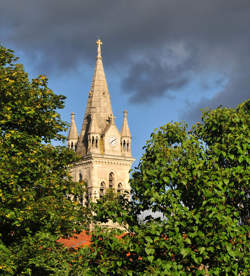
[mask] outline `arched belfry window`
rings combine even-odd
[[[109,175],[109,188],[112,189],[113,189],[114,185],[114,174],[112,171]]]
[[[100,187],[100,197],[101,199],[104,195],[105,187],[105,182],[101,182]]]
[[[117,193],[121,193],[122,191],[122,183],[119,183],[117,189]]]
[[[79,173],[79,182],[82,182],[82,175],[83,174]]]
[[[98,148],[98,137],[96,135],[96,148]]]

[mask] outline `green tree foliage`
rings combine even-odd
[[[47,86],[47,77],[41,76],[29,82],[28,76],[25,72],[22,65],[16,63],[17,59],[12,51],[0,46],[0,53],[0,275],[47,275],[61,272],[66,273],[70,268],[70,256],[68,250],[64,249],[56,242],[59,237],[71,236],[74,231],[79,231],[84,227],[83,223],[87,218],[86,210],[79,204],[71,202],[66,196],[67,194],[76,193],[77,185],[71,181],[68,171],[69,167],[76,159],[73,152],[64,147],[55,147],[49,144],[52,140],[63,141],[63,137],[60,133],[65,130],[66,124],[62,122],[56,110],[63,108],[64,96],[54,94]]]
[[[92,238],[93,242],[92,247],[83,249],[79,253],[79,260],[74,267],[75,275],[84,269],[86,275],[217,275],[249,275],[249,244],[247,238],[249,234],[249,170],[250,104],[250,99],[235,108],[224,108],[220,107],[214,110],[204,111],[201,122],[194,125],[191,131],[187,130],[186,124],[170,123],[155,131],[145,146],[145,152],[138,166],[133,173],[131,181],[132,195],[131,203],[124,197],[120,196],[105,203],[101,201],[94,205],[95,215],[95,220],[106,223],[110,218],[124,227],[126,234],[120,239],[118,233],[100,228]],[[143,222],[138,221],[138,215],[149,210],[160,212],[161,218],[149,215]]]

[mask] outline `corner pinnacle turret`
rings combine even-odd
[[[121,136],[124,137],[131,137],[131,135],[128,124],[127,117],[127,112],[128,111],[124,110],[124,118],[121,131]]]
[[[100,130],[97,123],[96,118],[96,114],[94,110],[96,109],[92,108],[93,109],[90,115],[90,124],[88,132],[90,134],[100,134]]]
[[[128,111],[124,110],[124,117],[121,132],[121,150],[123,154],[123,155],[127,156],[131,156],[131,135],[128,124],[127,117],[127,112]]]
[[[68,145],[70,148],[75,150],[77,142],[78,142],[78,134],[76,125],[75,123],[74,114],[72,111],[71,116],[71,122],[70,129],[67,140],[68,140]]]

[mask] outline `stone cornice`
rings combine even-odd
[[[82,158],[79,162],[75,163],[75,167],[78,167],[84,164],[85,165],[90,164],[88,165],[95,164],[103,164],[116,165],[131,166],[131,165],[135,160],[134,158],[130,157],[112,155],[92,154],[94,153],[90,154],[89,154]]]

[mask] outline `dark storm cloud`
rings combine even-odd
[[[228,83],[223,90],[218,92],[213,98],[209,99],[205,97],[197,104],[195,105],[192,103],[188,103],[189,109],[182,115],[182,119],[188,120],[190,123],[194,123],[201,115],[201,109],[204,109],[204,107],[208,107],[211,109],[217,108],[218,106],[222,105],[226,107],[236,107],[237,105],[250,97],[250,73],[249,71],[244,74],[240,74],[235,72],[235,76],[231,77],[233,78],[228,81]]]
[[[168,98],[172,98],[174,96],[167,92],[174,90],[177,91],[184,87],[190,80],[191,76],[189,76],[192,67],[190,63],[193,60],[190,58],[186,61],[176,65],[172,64],[167,64],[158,59],[160,57],[151,58],[145,57],[144,59],[138,62],[133,64],[129,70],[129,74],[123,80],[122,85],[123,89],[127,91],[131,96],[130,101],[135,103],[148,102],[151,98],[163,96],[165,94],[167,94]]]
[[[124,76],[121,81],[124,92],[129,94],[131,100],[137,102],[143,102],[163,96],[172,97],[174,93],[178,93],[197,76],[205,76],[211,73],[220,75],[221,79],[229,81],[227,86],[209,101],[207,95],[209,88],[201,90],[204,98],[187,114],[191,118],[195,117],[198,109],[207,105],[226,104],[232,106],[249,97],[248,73],[250,72],[250,0],[211,0],[207,1],[195,0],[118,0],[101,0],[37,0],[0,0],[0,39],[4,44],[13,45],[18,49],[23,51],[41,70],[63,72],[76,68],[78,64],[90,62],[95,54],[95,48],[93,43],[99,35],[104,40],[105,65],[120,69]]]

